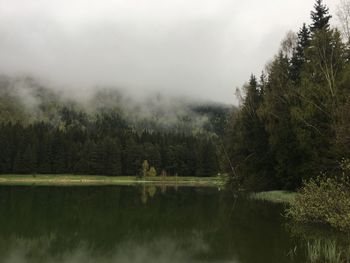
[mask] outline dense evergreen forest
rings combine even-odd
[[[239,182],[245,186],[257,189],[295,189],[301,186],[303,180],[325,175],[336,176],[340,171],[341,165],[350,155],[350,91],[349,36],[348,31],[341,32],[336,28],[331,28],[329,9],[321,0],[317,0],[311,15],[312,23],[309,25],[303,24],[297,34],[290,32],[282,42],[280,51],[268,65],[259,78],[253,75],[243,89],[244,93],[239,112],[233,115],[227,132],[227,143],[232,164]],[[341,22],[345,28],[349,28],[348,20],[342,20],[340,15]]]
[[[241,186],[257,189],[298,189],[304,180],[326,174],[336,176],[341,170],[341,166],[350,157],[350,40],[346,30],[342,32],[330,25],[331,16],[328,7],[320,0],[316,0],[310,25],[303,24],[297,33],[289,32],[281,44],[280,50],[259,77],[252,75],[248,83],[243,87],[239,109],[217,104],[209,104],[177,99],[165,99],[158,94],[141,101],[135,101],[112,89],[100,89],[89,99],[78,102],[42,85],[30,78],[13,78],[5,76],[0,76],[0,173],[47,174],[60,174],[64,173],[81,174],[140,175],[143,161],[148,160],[150,166],[154,166],[158,174],[189,176],[211,176],[220,172],[230,171]],[[350,27],[344,19],[345,29]]]
[[[100,91],[93,95],[91,101],[85,105],[72,100],[68,100],[60,96],[52,90],[39,85],[33,79],[16,79],[3,76],[0,82],[0,121],[0,173],[11,174],[68,174],[123,175],[140,175],[143,161],[147,160],[150,166],[154,167],[158,175],[205,176],[213,176],[218,173],[220,160],[217,144],[218,139],[224,132],[231,108],[221,105],[187,102],[175,107],[176,103],[170,107],[156,100],[149,101],[147,106],[124,100],[119,92],[111,90]],[[140,114],[146,110],[150,111],[144,117]],[[126,110],[126,104],[131,108]]]

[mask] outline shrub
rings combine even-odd
[[[349,161],[343,161],[341,166],[344,171],[340,177],[329,178],[324,175],[316,178],[304,183],[304,185],[299,192],[299,195],[296,196],[295,200],[287,210],[287,215],[299,222],[309,222],[327,224],[340,230],[345,231],[350,231],[350,194],[349,165]]]

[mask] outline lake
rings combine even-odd
[[[306,262],[313,250],[326,239],[333,244],[333,234],[323,235],[321,229],[309,231],[291,225],[282,215],[284,206],[245,198],[233,198],[230,193],[214,188],[157,188],[153,186],[125,187],[110,186],[92,187],[34,187],[0,186],[0,262],[9,263],[36,262],[58,262],[81,263],[100,262],[104,263],[121,262],[183,263],[190,262],[226,262],[239,263]],[[334,244],[338,247],[342,247],[343,237],[334,234]]]

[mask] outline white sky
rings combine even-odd
[[[288,30],[297,31],[303,22],[310,23],[310,14],[315,0],[144,0],[0,0],[0,73],[9,74],[30,74],[51,81],[56,84],[83,92],[91,87],[108,85],[127,89],[136,94],[144,94],[153,91],[161,91],[167,94],[186,96],[228,103],[235,103],[234,90],[248,80],[251,73],[259,75],[264,66],[278,50],[280,42]],[[335,8],[338,0],[325,0],[335,19]]]

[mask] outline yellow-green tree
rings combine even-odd
[[[147,160],[144,160],[142,166],[142,176],[144,177],[148,175],[149,171],[149,164]]]
[[[152,166],[149,171],[148,174],[148,176],[153,177],[157,176],[157,174],[156,169]]]

